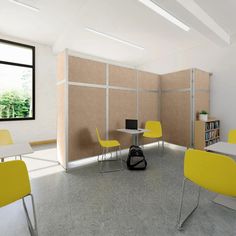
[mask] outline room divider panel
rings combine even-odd
[[[129,118],[132,119],[137,119],[137,70],[114,65],[108,65],[108,73],[109,95],[109,121],[108,119],[109,125],[109,135],[108,133],[110,139],[117,139],[121,144],[123,148],[128,148],[131,144],[131,139],[130,135],[122,133],[116,131],[116,129],[125,127],[125,119]]]
[[[144,128],[145,126],[145,122],[149,120],[160,120],[160,76],[156,74],[150,73],[148,72],[138,71],[138,92],[139,90],[138,97],[138,118],[140,125],[140,127]],[[151,140],[140,136],[140,140],[139,140],[141,144],[147,144],[151,142],[155,142],[157,140]]]
[[[69,89],[68,94],[69,98],[68,105],[68,115],[69,113],[68,122],[68,161],[72,161],[86,157],[97,155],[100,150],[99,145],[97,145],[97,139],[95,129],[98,128],[102,137],[105,137],[105,129],[106,125],[105,121],[106,115],[106,65],[105,63],[84,59],[68,55],[68,72],[69,76],[68,79]]]
[[[126,134],[120,133],[115,129],[124,128],[126,118],[139,119],[139,127],[144,128],[146,120],[161,120],[163,128],[164,140],[171,143],[189,147],[193,145],[194,129],[194,122],[199,112],[203,109],[209,111],[210,74],[206,72],[196,69],[192,69],[171,73],[164,75],[159,75],[121,66],[108,64],[102,61],[96,61],[89,59],[82,58],[75,53],[67,50],[58,55],[57,62],[57,75],[58,79],[57,83],[58,99],[58,127],[57,132],[58,154],[58,158],[61,164],[67,169],[69,162],[100,154],[100,151],[96,135],[95,128],[98,128],[102,138],[119,140],[123,148],[128,148],[131,144],[131,137]],[[155,142],[156,140],[144,139],[140,136],[140,144],[145,144],[149,142]]]
[[[63,166],[67,168],[69,162],[100,154],[100,151],[95,131],[96,126],[99,130],[102,138],[119,140],[123,148],[128,148],[131,144],[131,136],[116,131],[116,129],[125,127],[125,118],[138,119],[142,128],[146,120],[157,120],[160,116],[158,110],[160,101],[159,96],[159,76],[151,73],[141,72],[135,69],[82,58],[75,53],[66,51],[58,54],[58,71],[64,70],[62,74],[58,72],[58,78],[63,78],[58,83],[58,103],[63,105],[58,111],[58,136],[57,140],[58,144],[58,148],[63,155],[60,162],[65,163]],[[150,143],[156,140],[149,140]]]
[[[201,110],[205,110],[209,112],[210,112],[210,73],[198,69],[194,69],[196,70],[193,70],[193,80],[195,80],[195,84],[194,88],[195,90],[195,94],[192,95],[195,96],[195,102],[194,107],[195,111],[195,115],[198,116],[199,112],[201,112]]]
[[[99,153],[100,149],[99,145],[97,145],[97,139],[95,129],[98,128],[101,136],[105,138],[105,128],[106,100],[106,91],[104,88],[82,87],[84,86],[69,85],[69,119],[68,126],[69,130],[68,139],[68,148],[69,146],[68,160],[71,161],[91,156],[95,156]]]
[[[182,71],[166,74],[161,76],[161,119],[163,127],[164,139],[167,142],[187,147],[193,146],[194,140],[194,122],[197,118],[198,114],[201,110],[205,110],[209,112],[210,108],[209,100],[210,94],[210,74],[206,72],[196,69],[190,69]]]

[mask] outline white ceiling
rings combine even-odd
[[[8,0],[0,0],[0,33],[3,34],[51,45],[56,52],[66,48],[86,54],[92,55],[134,66],[145,64],[164,55],[187,49],[209,40],[220,45],[226,45],[220,36],[215,33],[214,28],[202,22],[198,16],[193,14],[176,0],[155,0],[159,5],[167,10],[192,28],[189,32],[185,32],[176,26],[146,7],[137,0],[31,0],[21,0],[27,3],[35,6],[39,8],[41,12],[35,12],[23,7],[14,4]],[[234,14],[234,8],[236,11],[236,0],[195,0],[195,3],[214,20],[217,25],[229,35],[234,35],[236,32],[236,14]],[[92,33],[85,30],[86,26],[136,44],[145,48],[145,50],[140,50],[100,36]]]

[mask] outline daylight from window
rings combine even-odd
[[[33,75],[32,54],[32,50],[25,48],[13,46],[6,44],[0,42],[0,120],[23,119],[31,118],[33,115]]]

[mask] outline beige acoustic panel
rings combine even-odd
[[[161,116],[163,131],[164,140],[170,143],[188,147],[190,146],[190,108],[191,110],[190,103],[190,92],[168,92],[162,93],[161,102]]]
[[[65,65],[66,61],[65,62],[66,55],[65,51],[60,53],[57,56],[57,81],[61,81],[65,79],[65,67],[66,69]]]
[[[105,109],[106,93],[105,89],[99,88],[82,87],[70,85],[69,88],[69,137],[68,141],[69,149],[69,161],[76,160],[100,154],[100,147],[97,140],[95,128],[98,127],[101,137],[105,137]]]
[[[148,72],[138,71],[138,85],[139,89],[153,89],[157,90],[160,89],[160,76],[156,74],[150,73]]]
[[[171,89],[183,89],[190,88],[191,72],[191,70],[185,70],[183,71],[175,72],[167,74],[161,75],[161,88],[162,90]]]
[[[132,88],[137,88],[137,71],[133,69],[117,66],[113,65],[109,65],[109,85],[114,86]]]
[[[131,144],[131,136],[128,134],[118,132],[116,129],[123,128],[125,128],[125,119],[137,119],[137,94],[136,92],[121,90],[110,89],[109,92],[109,138],[111,139],[115,139],[119,140],[123,148],[129,147]]]
[[[138,119],[139,123],[139,127],[144,128],[145,126],[145,122],[149,120],[154,121],[160,120],[159,108],[160,104],[160,100],[159,93],[149,92],[139,92],[139,115]],[[144,138],[141,136],[140,138],[140,142],[141,144],[145,144],[155,142],[158,140],[154,139]]]
[[[69,66],[68,70],[69,76],[69,81],[74,82],[88,83],[95,84],[105,84],[106,82],[106,64],[104,63],[99,62],[91,60],[81,58],[73,56],[69,56],[69,63],[68,61]]]
[[[195,94],[195,111],[196,117],[194,118],[198,119],[199,117],[199,113],[203,110],[207,111],[209,114],[210,110],[210,93],[205,91],[196,91]]]
[[[209,90],[210,88],[210,74],[207,72],[197,69],[195,69],[195,89],[204,89]]]
[[[61,166],[66,167],[66,157],[65,148],[66,138],[65,133],[66,135],[65,118],[65,84],[63,83],[64,84],[57,85],[57,151],[58,161],[63,165]]]

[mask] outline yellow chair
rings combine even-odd
[[[11,135],[9,131],[5,129],[1,129],[3,130],[0,130],[0,146],[3,145],[10,145],[14,143]],[[4,162],[4,158],[1,158],[1,162]],[[22,160],[22,158],[20,155],[20,159]],[[16,157],[15,158],[16,160]]]
[[[160,138],[162,142],[162,150],[164,150],[164,142],[162,138],[163,137],[162,133],[162,129],[161,122],[159,121],[147,121],[145,124],[145,129],[150,131],[148,132],[144,132],[143,137],[147,138],[158,139],[158,142]],[[158,149],[159,147],[159,141],[158,143]]]
[[[102,140],[100,137],[98,129],[96,127],[96,133],[98,141],[102,149],[101,160],[101,161],[99,159],[100,155],[98,155],[98,163],[101,162],[100,169],[101,174],[102,173],[118,171],[122,170],[123,168],[121,154],[120,143],[116,140]],[[106,161],[113,160],[111,159],[106,160],[107,152],[107,150],[110,148],[116,148],[116,159],[117,161],[120,154],[120,167],[119,169],[109,170],[104,171],[103,166],[103,162]],[[111,152],[111,156],[112,158],[112,154]],[[119,151],[119,156],[118,154]]]
[[[236,144],[236,130],[230,130],[228,136],[228,143]]]
[[[3,130],[0,130],[0,145],[8,145],[13,144],[13,140],[9,131],[5,129],[1,129]]]
[[[2,207],[12,203],[18,200],[22,199],[28,225],[31,236],[36,236],[38,235],[37,230],[37,226],[35,208],[33,196],[31,193],[31,189],[30,184],[28,173],[26,166],[24,162],[20,160],[12,161],[10,161],[2,163],[0,163],[0,187],[1,191],[0,198],[0,207]],[[32,209],[33,210],[34,226],[33,226],[26,206],[25,199],[27,196],[31,197]]]
[[[236,162],[230,157],[214,153],[197,150],[190,149],[185,152],[184,167],[184,178],[182,188],[182,193],[179,211],[177,223],[178,230],[182,230],[183,226],[186,221],[193,213],[197,208],[199,204],[200,194],[200,189],[201,187],[213,192],[227,196],[236,197]],[[196,206],[193,209],[185,218],[185,219],[181,221],[181,217],[185,187],[186,179],[194,183],[199,187],[198,191],[197,202]]]

